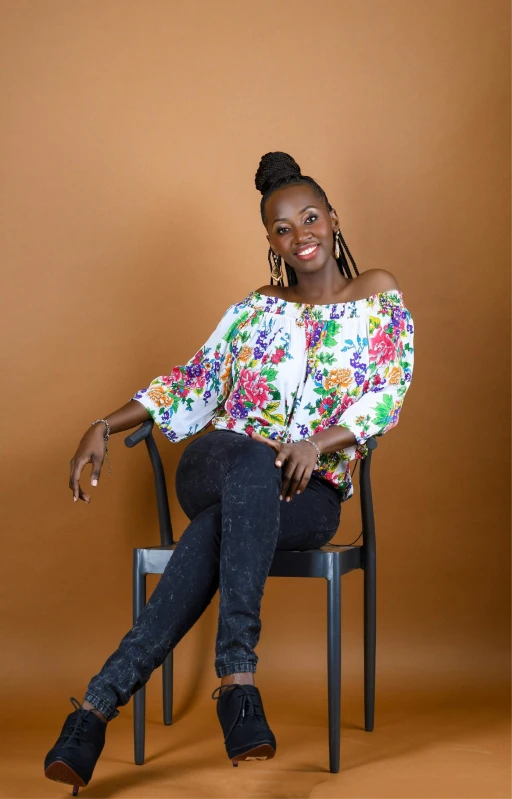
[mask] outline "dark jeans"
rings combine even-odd
[[[279,499],[282,483],[282,467],[275,467],[276,451],[268,445],[236,432],[218,429],[195,439],[185,449],[176,471],[176,492],[180,504],[190,521],[149,600],[136,623],[88,686],[85,698],[110,720],[118,715],[117,707],[125,705],[133,694],[145,684],[150,676],[202,614],[219,588],[220,597],[215,669],[218,677],[239,672],[255,672],[258,658],[254,651],[261,633],[260,608],[265,582],[276,550],[306,550],[323,546],[335,535],[340,521],[341,505],[336,489],[317,475],[312,476],[306,489],[289,502]]]

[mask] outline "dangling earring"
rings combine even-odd
[[[340,257],[341,253],[341,233],[339,229],[335,234],[334,239],[335,246],[334,247],[334,256],[337,261]]]
[[[274,279],[279,286],[284,286],[284,282],[282,270],[282,261],[281,256],[278,256],[273,252],[272,248],[269,248],[268,255],[268,259],[270,267],[271,273],[271,283]]]

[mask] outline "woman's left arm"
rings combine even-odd
[[[346,408],[335,425],[314,435],[314,440],[323,453],[330,453],[356,445],[363,456],[368,453],[364,443],[372,436],[381,436],[397,425],[405,396],[411,384],[414,362],[414,323],[410,312],[404,305],[401,296],[392,297],[381,298],[381,316],[369,318],[369,363],[366,373],[367,388],[365,392]]]

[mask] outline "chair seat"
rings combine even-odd
[[[322,577],[330,580],[336,571],[341,575],[362,567],[362,546],[341,546],[327,545],[318,549],[301,551],[276,551],[268,576],[281,577]],[[139,574],[162,574],[175,549],[176,543],[168,546],[157,546],[141,548],[136,548],[134,552],[138,561]]]

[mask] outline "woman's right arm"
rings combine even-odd
[[[182,440],[205,428],[211,420],[215,412],[225,399],[231,386],[231,357],[230,346],[240,324],[248,319],[249,313],[243,301],[228,308],[214,331],[200,350],[183,366],[176,366],[170,375],[155,378],[148,388],[140,390],[126,405],[106,417],[112,434],[138,426],[151,417],[168,438],[174,442]],[[89,504],[91,497],[80,488],[79,480],[86,463],[92,463],[90,483],[97,486],[105,453],[105,424],[99,423],[90,427],[83,436],[71,463],[69,484],[75,503],[79,498]]]
[[[92,463],[91,479],[91,485],[96,486],[100,477],[101,469],[105,455],[105,443],[104,438],[107,426],[103,422],[90,426],[84,434],[70,463],[70,471],[69,486],[73,493],[75,503],[79,498],[89,504],[90,496],[81,489],[79,481],[82,471],[87,463]],[[104,417],[109,424],[111,434],[128,430],[141,424],[151,417],[149,411],[138,400],[131,400],[108,416]]]

